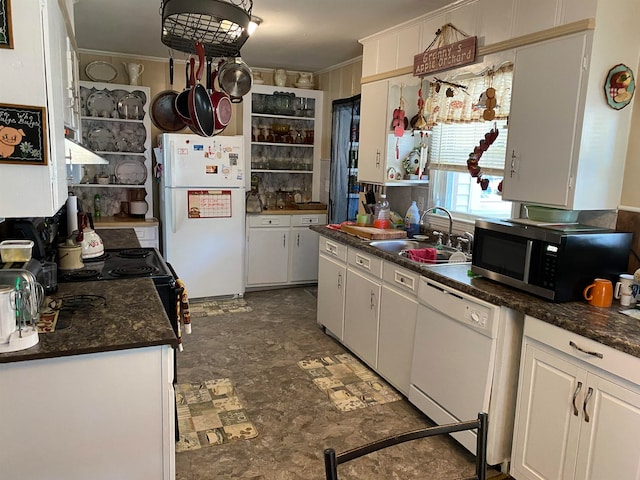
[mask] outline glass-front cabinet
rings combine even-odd
[[[319,200],[320,152],[322,108],[322,92],[317,90],[254,85],[250,95],[244,98],[243,121],[243,130],[246,144],[247,166],[249,170],[247,190],[253,190],[259,193],[263,206],[266,210],[281,208],[288,204],[315,201]]]
[[[149,218],[153,216],[153,207],[151,159],[151,138],[149,107],[150,101],[150,92],[149,87],[89,82],[80,82],[82,137],[81,143],[107,161],[105,164],[71,165],[69,169],[69,186],[82,203],[83,210],[94,213],[96,195],[100,196],[101,217],[125,217]]]

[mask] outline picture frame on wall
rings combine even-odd
[[[43,165],[47,165],[48,161],[46,115],[46,107],[5,104],[0,103],[0,164]]]
[[[4,48],[13,49],[12,29],[11,18],[11,0],[0,0],[0,48]]]

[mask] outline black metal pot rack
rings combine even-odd
[[[233,57],[240,56],[240,50],[248,38],[247,28],[251,19],[253,0],[162,0],[162,32],[161,37],[162,43],[175,50],[190,54],[196,54],[195,43],[199,41],[203,43],[206,57]]]

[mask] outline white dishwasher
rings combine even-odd
[[[488,413],[488,430],[487,463],[491,465],[501,464],[505,473],[510,456],[515,410],[515,401],[523,323],[522,315],[514,311],[493,305],[427,278],[421,276],[418,292],[419,301],[409,395],[409,400],[438,425],[475,419],[480,411]],[[466,431],[451,435],[475,455],[476,443],[476,431]]]

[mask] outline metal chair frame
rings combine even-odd
[[[477,420],[466,421],[420,429],[389,437],[337,454],[333,448],[324,449],[324,457],[326,480],[338,480],[337,467],[338,465],[385,448],[412,440],[444,434],[448,434],[463,431],[477,429],[476,475],[466,480],[486,480],[487,431],[488,419],[486,412],[479,412]]]

